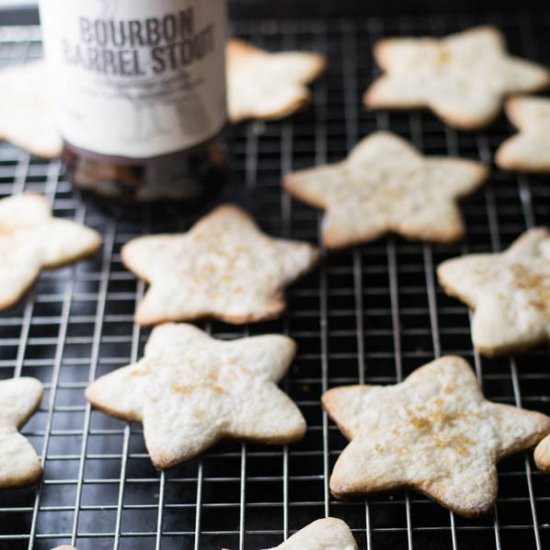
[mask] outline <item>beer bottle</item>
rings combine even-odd
[[[225,69],[226,11],[225,0],[40,0],[40,9],[44,43],[50,78],[50,85],[63,138],[67,178],[77,186],[113,198],[134,201],[165,199],[194,199],[214,188],[225,175],[227,161],[223,133],[226,124]]]

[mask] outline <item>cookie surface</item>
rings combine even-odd
[[[218,208],[197,222],[188,233],[139,237],[129,242],[122,248],[122,260],[125,266],[141,278],[149,282],[150,286],[142,302],[138,305],[135,317],[138,324],[149,325],[165,321],[188,320],[210,316],[235,324],[271,319],[280,315],[285,308],[284,287],[312,268],[318,260],[318,250],[308,243],[271,238],[261,232],[249,215],[237,207],[226,205]]]
[[[408,237],[441,242],[455,241],[463,236],[464,228],[457,202],[458,198],[474,191],[484,182],[488,175],[488,169],[481,163],[467,160],[439,157],[424,157],[408,143],[397,136],[386,132],[375,132],[359,142],[344,161],[334,164],[317,167],[288,174],[284,181],[284,188],[295,197],[317,207],[326,209],[322,230],[323,241],[328,248],[339,248],[376,239],[389,231]]]
[[[34,378],[23,377],[0,381],[0,488],[11,488],[29,485],[36,482],[42,476],[42,468],[40,460],[31,444],[18,431],[35,411],[41,402],[43,390],[42,384]]]
[[[535,462],[538,468],[546,472],[550,472],[550,436],[547,436],[538,444],[535,450],[534,455]]]
[[[527,231],[515,241],[509,249],[501,253],[489,254],[472,254],[445,261],[437,269],[438,279],[446,293],[459,299],[475,310],[472,322],[472,340],[475,347],[482,354],[490,356],[521,351],[548,340],[550,336],[550,232],[546,229],[538,228]]]
[[[48,201],[44,196],[29,193],[25,193],[0,200],[0,309],[8,308],[16,303],[32,285],[42,269],[58,267],[77,260],[94,252],[101,244],[101,238],[96,231],[75,222],[52,217]]]
[[[537,91],[550,85],[550,73],[546,67],[510,56],[506,51],[505,39],[498,29],[488,26],[472,28],[440,39],[427,37],[417,38],[393,38],[380,41],[374,48],[374,55],[384,74],[371,85],[364,97],[365,104],[372,108],[403,109],[429,107],[447,123],[462,129],[475,129],[490,123],[500,111],[504,97],[511,94]]]
[[[326,64],[325,58],[317,53],[293,51],[274,53],[268,52],[239,39],[230,39],[227,45],[227,66],[228,108],[230,120],[236,122],[249,118],[276,119],[289,115],[309,104],[311,100],[311,92],[306,86],[325,70]]]
[[[275,384],[283,377],[295,355],[295,344],[290,338],[274,335],[250,337],[229,342],[216,340],[191,325],[181,324],[166,324],[155,328],[146,345],[144,357],[136,363],[116,370],[92,383],[86,390],[86,396],[93,406],[108,414],[130,421],[143,422],[145,442],[153,464],[160,469],[168,468],[194,457],[222,438],[235,438],[268,443],[289,443],[299,439],[305,434],[305,422],[297,406]]]
[[[339,519],[329,517],[324,519],[317,520],[308,525],[296,533],[283,543],[270,550],[357,550],[357,546],[354,538],[349,528],[346,523]]]
[[[47,84],[48,80],[47,68],[44,61],[37,61],[0,70],[0,139],[4,139],[38,156],[48,158],[54,158],[60,155],[62,148],[62,139],[56,123],[53,102],[50,97]]]
[[[331,389],[321,397],[324,407],[346,437],[351,440],[336,462],[330,480],[331,491],[337,498],[408,487],[416,489],[458,514],[465,516],[475,516],[488,512],[495,503],[497,491],[496,463],[504,457],[534,445],[550,431],[550,418],[542,414],[485,400],[473,372],[466,361],[458,357],[446,356],[417,369],[402,383],[391,386],[345,386]]]
[[[504,169],[525,172],[550,172],[550,99],[539,97],[516,97],[506,101],[506,113],[512,124],[518,128],[519,132],[504,142],[497,151],[495,160],[498,166]]]

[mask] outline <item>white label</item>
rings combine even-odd
[[[64,137],[72,145],[101,154],[133,158],[148,158],[188,148],[206,140],[223,128],[226,118],[225,77],[225,53],[226,23],[225,0],[40,0],[40,8],[46,54],[51,73],[51,90],[56,103],[60,126]]]

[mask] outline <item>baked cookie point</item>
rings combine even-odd
[[[516,240],[509,249],[501,253],[485,254],[472,254],[445,261],[437,269],[438,280],[446,293],[459,299],[474,309],[472,324],[472,340],[475,348],[484,355],[491,356],[520,351],[547,341],[550,337],[550,232],[545,228],[536,228],[528,231]]]
[[[339,519],[329,517],[323,519],[317,520],[308,525],[290,537],[288,540],[271,550],[358,550],[356,542],[349,528],[345,522]]]
[[[78,260],[95,252],[101,244],[101,237],[97,232],[83,225],[71,221],[52,217],[47,199],[41,195],[30,193],[17,194],[0,200],[0,309],[11,307],[19,301],[32,285],[43,268],[55,268]]]
[[[550,172],[550,153],[549,149],[550,121],[550,99],[543,97],[513,97],[506,102],[506,113],[512,124],[518,129],[518,133],[501,144],[496,153],[495,162],[502,169],[521,172],[544,173]]]
[[[288,337],[277,335],[258,336],[229,341],[216,340],[192,325],[180,324],[165,324],[154,328],[146,345],[144,357],[136,363],[116,370],[96,380],[86,389],[86,398],[99,410],[119,418],[143,423],[144,438],[152,463],[159,469],[165,469],[194,458],[222,438],[231,438],[277,444],[291,443],[302,437],[306,428],[304,419],[298,408],[276,384],[286,373],[294,357],[296,344]]]
[[[41,402],[43,391],[43,386],[37,379],[24,377],[0,381],[0,489],[18,487],[30,485],[38,481],[42,474],[42,467],[41,462],[36,452],[27,439],[18,432],[19,428],[24,425],[36,410]]]
[[[227,46],[227,68],[228,106],[230,121],[237,122],[249,118],[266,119],[266,120],[283,118],[308,105],[311,101],[311,92],[306,86],[326,69],[326,58],[318,53],[294,51],[271,53],[256,47],[240,39],[229,39]]]
[[[413,488],[460,515],[477,516],[489,511],[495,502],[497,490],[496,464],[503,457],[533,446],[550,432],[550,417],[511,406],[489,402],[483,397],[476,378],[468,363],[459,357],[447,356],[436,360],[416,370],[401,383],[391,386],[355,386],[334,388],[323,395],[323,406],[350,442],[336,461],[330,480],[331,493],[340,498],[399,488]]]
[[[458,206],[458,199],[474,191],[484,183],[489,173],[487,167],[478,162],[463,159],[443,157],[425,157],[403,139],[388,132],[374,132],[359,142],[344,161],[290,173],[283,180],[284,188],[297,199],[326,210],[322,225],[322,239],[327,248],[336,249],[370,241],[390,232],[397,233],[405,237],[443,243],[456,241],[464,235],[464,226]]]
[[[0,139],[5,139],[37,156],[47,158],[54,158],[60,156],[62,149],[62,138],[57,126],[53,103],[48,87],[48,75],[46,63],[42,61],[35,61],[26,64],[0,69]]]
[[[474,130],[490,123],[500,112],[503,100],[508,95],[535,91],[548,87],[550,83],[550,73],[548,68],[509,55],[506,51],[504,38],[498,29],[490,26],[480,26],[450,35],[442,39],[429,37],[383,39],[374,46],[374,56],[385,73],[370,86],[364,97],[365,106],[372,108],[407,109],[424,107],[429,108],[450,125],[467,130]]]
[[[550,473],[550,436],[547,436],[538,444],[535,450],[534,455],[534,459],[536,464],[539,469]]]
[[[189,320],[205,317],[214,317],[233,324],[240,324],[277,318],[285,310],[284,288],[310,270],[319,260],[319,252],[315,247],[305,242],[271,238],[262,233],[249,215],[237,207],[226,205],[218,208],[197,222],[188,233],[139,237],[124,245],[121,254],[124,265],[138,276],[151,284],[137,310],[135,318],[139,324],[150,325],[166,321]]]

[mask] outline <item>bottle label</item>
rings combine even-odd
[[[186,149],[205,141],[222,129],[226,119],[225,72],[226,11],[225,0],[41,0],[40,9],[46,55],[51,74],[50,85],[63,137],[74,146],[103,155],[143,159]]]

